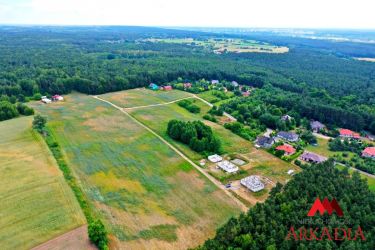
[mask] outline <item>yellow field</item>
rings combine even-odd
[[[6,121],[0,122],[0,174],[1,178],[0,187],[0,235],[1,249],[28,249],[84,224],[85,220],[80,208],[72,192],[66,183],[51,154],[40,135],[34,132],[31,127],[32,117],[24,117]]]

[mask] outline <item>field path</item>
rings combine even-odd
[[[209,106],[211,107],[215,106],[213,104],[209,102],[194,94],[193,96],[198,99],[205,103]],[[231,115],[225,112],[222,114],[227,117],[231,120],[233,121],[237,121],[238,120]]]
[[[168,146],[184,159],[188,162],[194,167],[202,174],[220,189],[224,191],[225,193],[226,194],[238,204],[243,212],[246,212],[248,209],[248,207],[238,199],[231,193],[218,181],[213,177],[204,171],[180,151],[163,138],[158,134],[148,127],[139,121],[128,113],[122,108],[116,105],[109,101],[103,99],[97,96],[92,97],[96,99],[106,103],[114,107],[119,110],[126,115],[132,120],[147,130],[158,138],[164,143]]]
[[[42,244],[31,249],[32,250],[59,250],[70,249],[91,250],[97,250],[97,249],[90,241],[88,237],[87,226],[88,225],[84,225],[61,235]]]
[[[124,108],[122,109],[126,110],[130,110],[134,109],[143,108],[159,106],[167,105],[183,100],[187,99],[196,98],[193,96],[188,97],[182,98],[168,102],[158,104],[154,104],[139,106]]]

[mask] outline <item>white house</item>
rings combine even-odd
[[[222,161],[222,157],[216,154],[210,156],[208,156],[208,160],[211,162],[216,163]]]
[[[45,96],[42,96],[41,99],[42,102],[47,104],[53,102]]]
[[[240,183],[247,188],[253,192],[257,192],[263,189],[264,189],[264,185],[261,181],[259,177],[254,175],[252,175],[245,178],[241,179]]]
[[[228,173],[235,173],[240,169],[237,166],[232,163],[228,161],[222,161],[217,164],[217,166],[223,170]]]

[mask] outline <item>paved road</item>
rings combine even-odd
[[[163,138],[158,134],[148,127],[139,121],[127,112],[122,108],[112,103],[97,96],[92,97],[96,99],[106,103],[110,105],[119,110],[126,115],[132,120],[147,130],[158,138],[164,143],[168,146],[184,159],[188,162],[215,185],[222,190],[239,205],[242,211],[245,212],[248,210],[248,207],[227,190],[224,185],[223,185],[217,180],[206,172],[192,161],[180,151]]]

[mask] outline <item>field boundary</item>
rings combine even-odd
[[[109,101],[103,99],[97,96],[91,96],[94,98],[98,100],[106,103],[119,110],[126,115],[132,120],[145,129],[154,135],[174,151],[195,168],[216,186],[220,189],[234,201],[238,204],[243,212],[246,212],[248,209],[248,207],[234,196],[234,195],[227,190],[225,188],[222,184],[213,177],[204,171],[197,165],[179,150],[154,131],[150,128],[142,123],[134,117],[127,112],[126,113],[125,109],[118,106]]]

